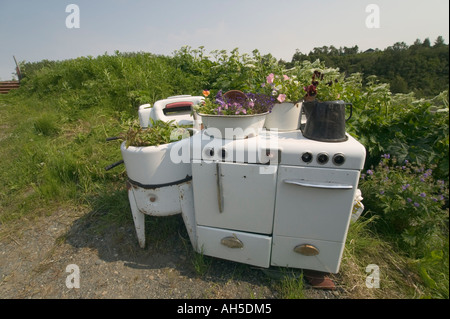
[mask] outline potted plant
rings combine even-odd
[[[352,114],[352,104],[339,99],[342,88],[337,78],[331,79],[326,77],[325,73],[315,70],[312,75],[312,79],[309,85],[304,87],[305,94],[301,114],[305,113],[306,123],[300,127],[304,136],[311,139],[327,142],[339,142],[344,141],[348,138],[345,133],[345,122],[351,118]],[[346,119],[346,106],[350,104],[350,115]]]
[[[266,78],[266,82],[261,85],[263,92],[272,96],[276,99],[276,103],[272,109],[271,113],[267,116],[266,120],[265,127],[269,129],[276,129],[284,131],[289,130],[297,130],[300,126],[300,111],[302,96],[302,92],[300,84],[295,75],[288,76],[287,74],[278,75],[271,73]]]
[[[339,100],[342,88],[339,82],[337,75],[335,74],[328,75],[324,72],[318,70],[314,70],[311,79],[311,83],[303,88],[305,94],[303,98],[305,102],[310,102],[318,100],[321,101],[330,101]]]
[[[190,144],[189,137],[195,133],[195,130],[187,126],[177,125],[170,121],[168,122],[151,120],[151,126],[147,128],[141,128],[138,123],[132,123],[126,133],[121,134],[120,139],[124,140],[121,146],[122,157],[124,162],[129,179],[140,184],[149,185],[154,185],[170,183],[186,178],[187,175],[191,175],[190,160],[179,161],[178,150],[188,149],[185,144]],[[178,158],[172,158],[172,149],[176,154]]]
[[[266,117],[271,110],[275,102],[275,98],[261,93],[247,93],[237,90],[232,90],[225,93],[219,90],[214,98],[210,98],[210,90],[204,90],[203,93],[205,100],[200,104],[194,107],[194,111],[201,117],[205,130],[206,134],[217,138],[234,139],[241,139],[258,135],[258,131],[263,128]]]

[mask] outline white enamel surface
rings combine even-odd
[[[169,183],[178,181],[186,178],[186,176],[192,176],[191,164],[189,160],[190,138],[186,138],[177,142],[156,146],[136,147],[132,146],[126,147],[124,141],[121,146],[121,151],[128,177],[132,180],[141,184],[152,185]],[[171,155],[172,149],[177,150],[177,155],[180,152],[187,152],[187,161],[183,161],[181,157]]]
[[[205,128],[205,134],[220,139],[242,139],[257,136],[264,125],[267,114],[258,114],[256,115],[232,115],[228,116],[224,115],[221,116],[217,115],[201,115],[202,121]]]
[[[208,163],[193,164],[193,176],[194,198],[197,224],[203,225],[266,234],[272,233],[273,213],[275,204],[276,170],[271,171],[270,174],[260,174],[260,165],[228,163]],[[217,165],[220,166],[221,195],[219,191],[217,181]],[[222,196],[223,210],[220,212],[218,196]]]
[[[197,227],[198,245],[199,251],[206,255],[239,262],[261,267],[270,267],[270,251],[272,239],[271,237],[262,235],[215,228],[199,226]],[[231,248],[226,246],[221,243],[222,239],[230,236],[235,237],[243,243],[243,248]]]
[[[295,104],[284,102],[286,103],[275,104],[271,112],[267,115],[264,127],[271,129],[277,129],[280,131],[287,131],[299,129],[300,125],[300,118],[301,102]]]
[[[272,248],[271,263],[272,266],[287,267],[307,269],[330,273],[337,273],[339,270],[341,260],[344,247],[344,243],[326,241],[307,238],[278,236],[274,235]],[[298,245],[302,245],[304,244],[308,244],[317,248],[320,254],[313,256],[305,256],[294,251],[294,248]]]
[[[170,97],[166,99],[156,101],[152,107],[150,104],[145,104],[140,106],[138,111],[140,123],[141,127],[148,127],[150,117],[154,120],[160,120],[166,122],[173,120],[180,125],[193,125],[195,120],[193,116],[190,111],[179,112],[175,113],[164,114],[163,110],[168,104],[180,102],[191,102],[195,105],[199,104],[205,99],[200,96],[181,95],[177,96]],[[198,123],[197,124],[201,123],[201,119],[197,119]]]

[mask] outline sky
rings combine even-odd
[[[34,62],[44,60],[62,60],[85,56],[112,54],[117,50],[121,52],[150,52],[156,54],[171,55],[185,45],[195,48],[203,45],[207,53],[213,50],[232,50],[239,47],[239,53],[250,53],[256,48],[263,54],[269,53],[278,59],[290,61],[296,50],[306,54],[315,48],[324,46],[349,47],[358,46],[361,52],[371,48],[384,49],[399,41],[411,45],[417,39],[423,40],[429,38],[432,44],[438,36],[442,36],[447,44],[449,40],[449,0],[443,0],[284,0],[79,0],[0,0],[0,80],[10,80],[15,72],[14,55],[18,61]],[[78,12],[67,7],[72,4],[76,4]]]

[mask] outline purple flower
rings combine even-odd
[[[423,191],[422,194],[421,192],[419,196],[424,197],[426,197],[426,195]]]
[[[384,154],[380,156],[383,158],[390,159],[390,154]]]
[[[412,202],[412,199],[411,198],[407,198],[408,203],[409,202]]]
[[[384,190],[380,190],[380,194],[382,195],[386,192]]]
[[[368,171],[367,169],[367,174],[372,175],[373,175],[373,171],[369,169]]]
[[[419,203],[415,202],[414,201],[414,206],[417,207],[421,206],[420,205]]]
[[[409,186],[410,188],[410,184],[407,184],[402,186],[402,191],[405,191]]]

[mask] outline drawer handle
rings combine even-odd
[[[282,181],[285,183],[300,186],[313,188],[334,189],[352,189],[353,187],[352,185],[346,184],[342,184],[334,183],[330,182],[330,183],[310,182],[305,181],[301,180],[290,180],[286,179]]]
[[[230,248],[243,248],[244,246],[244,245],[237,237],[233,236],[227,236],[229,237],[225,237],[221,240],[221,244]]]
[[[295,252],[306,256],[314,256],[319,254],[319,250],[314,246],[309,244],[303,244],[296,246],[294,249]]]

